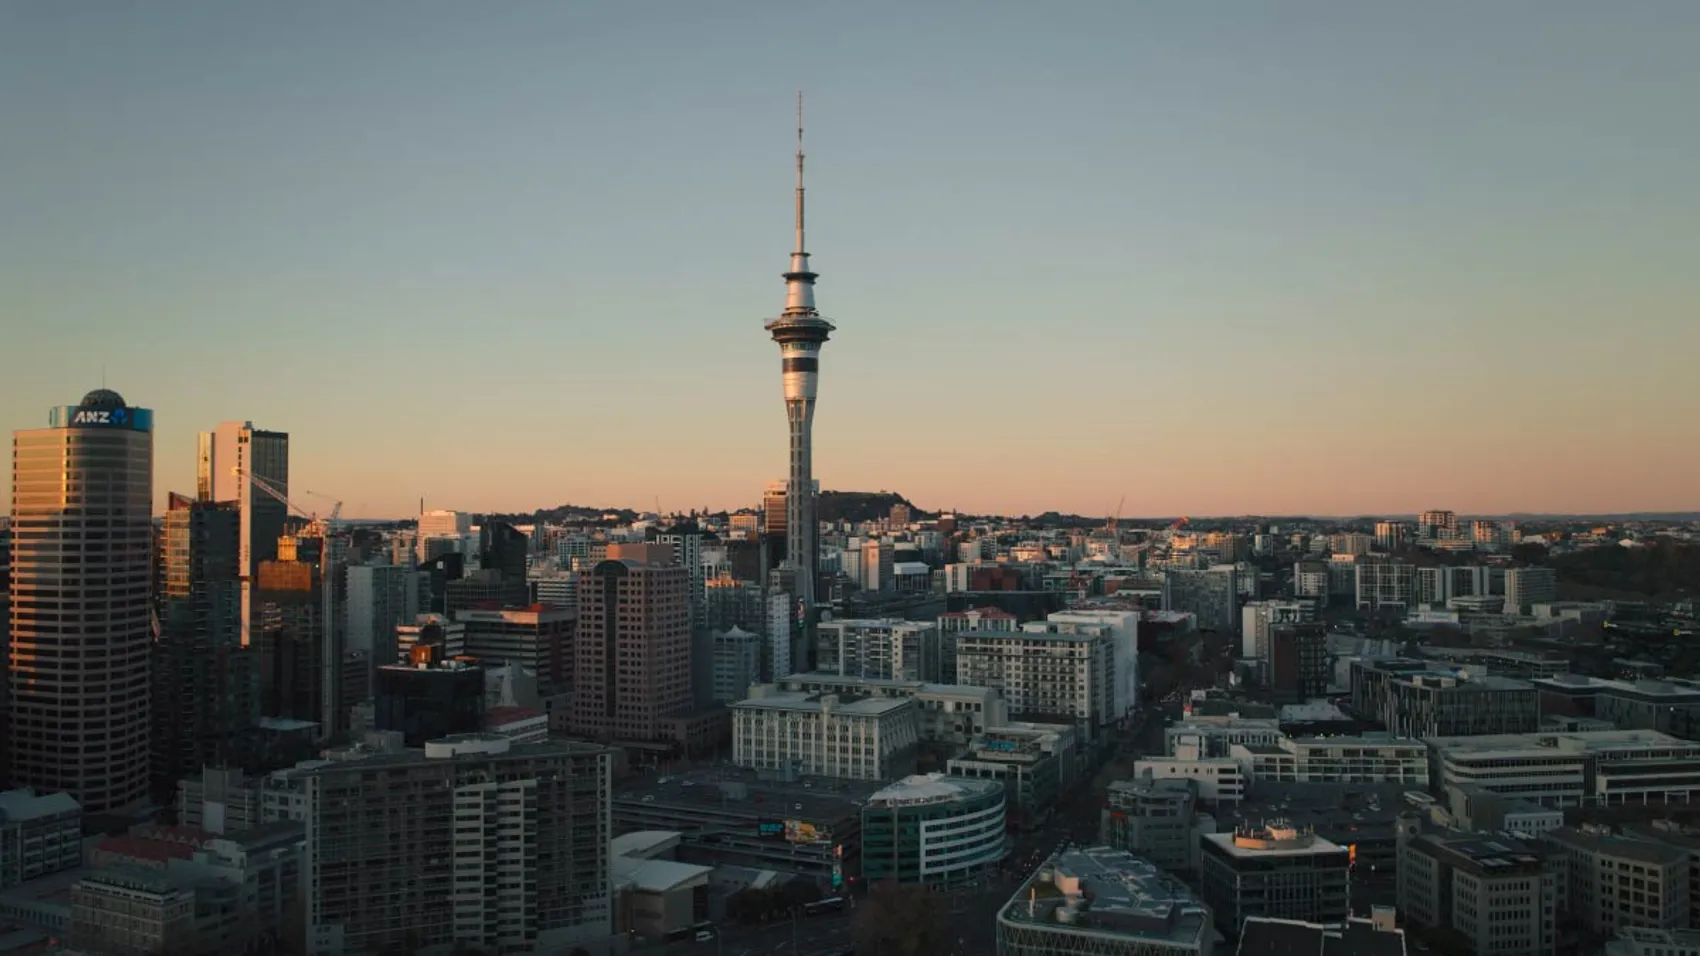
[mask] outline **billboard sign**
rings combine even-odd
[[[152,417],[149,409],[123,407],[107,408],[89,408],[78,406],[60,406],[50,410],[49,423],[51,427],[130,430],[135,431],[151,431]]]
[[[776,820],[759,820],[757,826],[759,837],[774,837],[786,835],[787,829],[785,822]]]
[[[812,844],[828,842],[829,836],[813,824],[797,820],[787,820],[784,824],[784,829],[786,840],[792,843]]]
[[[1012,752],[1018,750],[1018,743],[1012,740],[994,739],[989,739],[984,742],[984,749],[992,751],[997,751]]]

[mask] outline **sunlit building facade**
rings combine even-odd
[[[11,778],[16,784],[67,792],[91,813],[123,808],[147,797],[149,756],[149,679],[153,450],[151,410],[128,407],[119,394],[101,388],[86,395],[80,404],[52,409],[48,428],[17,431],[13,437],[10,691]]]

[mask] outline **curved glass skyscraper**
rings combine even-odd
[[[17,431],[13,439],[10,712],[12,778],[16,784],[69,792],[91,813],[122,808],[147,797],[149,746],[150,559],[153,449],[151,410],[129,407],[118,393],[102,389],[91,392],[77,405],[52,409],[48,428]]]

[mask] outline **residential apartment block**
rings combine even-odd
[[[581,941],[604,941],[612,931],[609,875],[611,751],[595,745],[562,742],[521,746],[495,735],[467,734],[428,743],[425,748],[330,762],[303,774],[306,826],[308,950],[325,956],[405,945],[431,947],[462,941],[509,952],[567,947]]]

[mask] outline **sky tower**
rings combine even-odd
[[[786,305],[781,315],[764,324],[781,351],[784,397],[789,429],[789,466],[786,503],[787,529],[786,563],[793,572],[805,653],[812,639],[815,624],[819,526],[816,514],[815,483],[812,474],[812,423],[817,392],[819,352],[835,327],[820,315],[814,301],[815,272],[811,270],[805,243],[802,93],[798,93],[795,204],[795,243],[788,272],[784,273],[787,288]]]

